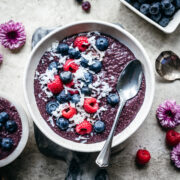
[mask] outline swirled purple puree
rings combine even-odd
[[[4,112],[8,113],[9,117],[9,120],[12,120],[16,122],[17,126],[17,130],[15,132],[11,133],[10,133],[4,129],[6,128],[3,126],[2,130],[0,132],[0,138],[11,138],[13,141],[13,145],[11,149],[9,150],[3,150],[1,146],[0,149],[0,160],[5,158],[13,152],[17,146],[21,138],[22,132],[22,127],[21,120],[19,114],[16,109],[14,105],[13,105],[8,101],[3,98],[0,98],[0,113],[3,112]]]
[[[53,61],[65,62],[70,57],[63,57],[55,52],[57,46],[59,42],[54,42],[51,47],[46,51],[42,57],[36,70],[34,81],[34,89],[35,97],[39,110],[41,114],[44,119],[52,129],[55,132],[62,137],[76,142],[87,143],[94,143],[102,141],[106,139],[111,129],[116,113],[118,106],[113,107],[107,103],[107,95],[112,92],[116,92],[116,86],[117,80],[121,72],[127,63],[135,59],[134,55],[129,48],[124,45],[117,40],[109,36],[95,32],[89,32],[80,34],[89,38],[89,42],[93,44],[97,37],[102,36],[106,37],[109,41],[109,45],[107,50],[103,52],[98,52],[95,46],[90,47],[83,55],[87,58],[92,58],[89,56],[99,56],[99,58],[102,58],[103,67],[100,73],[93,75],[93,84],[96,84],[95,89],[99,91],[106,87],[106,96],[99,97],[99,107],[102,111],[97,115],[90,115],[92,125],[96,121],[100,119],[105,123],[106,127],[105,131],[100,134],[95,133],[94,130],[88,135],[84,135],[82,136],[76,133],[75,127],[78,122],[74,123],[75,122],[71,121],[70,127],[65,131],[60,130],[57,126],[55,117],[51,117],[47,114],[46,109],[46,105],[48,101],[55,100],[55,97],[51,95],[46,87],[42,85],[42,75],[45,74],[49,64]],[[117,124],[116,134],[124,130],[132,121],[135,117],[141,106],[144,100],[145,92],[145,79],[144,77],[140,89],[137,95],[132,99],[127,102],[125,107],[122,112],[118,125]],[[70,47],[79,34],[67,38],[61,42],[67,43]],[[92,97],[98,98],[99,95],[96,94]],[[62,71],[62,65],[59,70]],[[98,88],[98,83],[100,84]]]

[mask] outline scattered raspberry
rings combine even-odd
[[[80,36],[76,38],[74,42],[74,47],[78,47],[81,52],[82,50],[82,52],[86,50],[89,46],[88,38],[83,36]]]
[[[90,123],[86,120],[84,120],[84,121],[76,126],[76,132],[81,135],[90,134],[92,130],[92,126],[91,123]]]
[[[79,66],[75,63],[73,59],[68,59],[65,63],[63,67],[64,71],[69,71],[73,73],[74,73],[78,70]]]
[[[68,87],[73,89],[69,90],[68,91],[72,94],[78,94],[79,93],[78,90],[74,89],[74,82],[72,81],[69,83],[65,85]]]
[[[76,109],[70,106],[69,107],[63,110],[62,111],[62,116],[67,119],[69,119],[73,117],[77,112]]]
[[[144,165],[149,162],[149,161],[151,157],[150,153],[146,150],[144,149],[139,149],[137,152],[136,156],[136,160],[139,165]]]
[[[173,147],[177,145],[180,141],[180,133],[177,132],[173,130],[169,130],[166,134],[166,142],[168,145]]]
[[[86,112],[90,113],[94,113],[98,110],[99,106],[96,99],[91,97],[92,98],[86,98],[84,101],[84,105],[83,105]]]
[[[61,92],[63,88],[63,84],[59,76],[57,75],[55,75],[54,79],[55,77],[54,81],[51,82],[47,84],[48,88],[53,94],[57,94]]]
[[[89,1],[86,1],[82,3],[82,9],[85,11],[89,11],[91,7],[91,5]]]

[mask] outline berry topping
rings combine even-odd
[[[5,112],[1,112],[0,115],[0,123],[4,123],[9,119],[9,115]]]
[[[64,71],[60,73],[60,77],[62,81],[62,82],[66,84],[71,82],[73,78],[72,73],[69,71]]]
[[[142,4],[140,7],[140,12],[144,14],[145,15],[149,14],[149,10],[150,6],[149,4]]]
[[[80,95],[78,94],[74,94],[71,98],[71,102],[77,104],[80,100]]]
[[[165,15],[168,16],[172,16],[175,12],[175,6],[171,4],[170,8],[169,9],[165,9],[164,12]]]
[[[177,168],[180,168],[180,143],[176,146],[175,146],[171,152],[171,159],[174,164]]]
[[[58,70],[59,63],[54,61],[50,63],[48,67],[49,70],[56,69]]]
[[[163,9],[169,9],[170,8],[172,4],[171,5],[171,0],[162,0],[161,3]]]
[[[95,46],[96,44],[97,49],[101,50],[99,51],[104,51],[108,48],[109,44],[108,39],[104,37],[99,37],[96,41]]]
[[[67,119],[69,119],[73,117],[77,112],[76,109],[70,106],[66,108],[67,109],[62,110],[62,116]]]
[[[74,73],[78,70],[79,66],[75,63],[73,59],[68,59],[65,63],[63,67],[64,71],[69,71],[73,73]]]
[[[107,102],[111,105],[114,106],[119,103],[119,97],[116,93],[112,93],[110,94],[109,94],[107,98]]]
[[[47,84],[48,88],[53,94],[57,94],[61,92],[63,88],[63,84],[59,76],[57,75],[55,75],[54,79],[55,80]]]
[[[69,46],[67,44],[63,43],[62,43],[58,45],[57,49],[57,53],[59,53],[64,56],[64,55],[68,55]]]
[[[71,100],[71,94],[67,91],[63,90],[63,92],[62,90],[60,94],[56,96],[56,98],[60,104],[68,102]]]
[[[165,27],[169,24],[170,20],[169,18],[165,17],[163,17],[159,22],[159,24],[163,27]]]
[[[79,59],[81,56],[80,51],[79,51],[75,49],[71,48],[72,49],[69,49],[68,53],[70,58],[73,59]]]
[[[9,131],[7,132],[12,133],[16,131],[17,129],[17,125],[15,121],[9,120],[5,123],[5,127],[6,131]]]
[[[150,153],[146,150],[142,149],[139,149],[137,152],[136,156],[136,160],[139,165],[144,165],[149,162],[149,161],[151,157]]]
[[[93,113],[97,112],[97,111],[99,107],[99,106],[96,99],[92,97],[88,98],[85,98],[83,108],[84,106],[85,111],[88,113]]]
[[[86,1],[82,3],[82,9],[85,11],[89,11],[91,7],[91,6],[90,2]]]
[[[68,129],[69,125],[69,121],[67,119],[60,117],[62,118],[58,118],[56,121],[56,125],[57,125],[59,129],[63,130],[63,131]]]
[[[85,83],[88,84],[89,84],[93,82],[93,77],[92,73],[88,72],[87,72],[85,73],[84,74]]]
[[[78,48],[81,52],[86,51],[86,50],[89,46],[88,38],[83,36],[80,36],[76,38],[74,42],[74,47],[78,47]]]
[[[74,82],[72,80],[71,82],[66,84],[67,87],[72,88],[69,90],[68,88],[68,91],[72,94],[78,94],[79,93],[77,89],[74,88]]]
[[[86,59],[82,57],[80,63],[81,66],[85,68],[86,68],[90,65],[88,65],[89,61]]]
[[[172,147],[177,145],[180,141],[180,133],[177,132],[173,130],[169,130],[166,134],[166,141],[167,145],[172,146]]]
[[[81,89],[81,93],[87,96],[90,96],[92,92],[92,89],[87,86],[83,86]]]
[[[105,125],[103,121],[98,120],[98,121],[95,122],[94,127],[95,132],[100,133],[102,133],[105,129]]]
[[[58,107],[59,106],[58,102],[54,101],[51,101],[47,103],[46,106],[46,111],[50,116],[54,110],[55,111]]]
[[[93,62],[89,67],[89,69],[95,72],[95,73],[99,73],[101,70],[102,66],[102,62],[98,60],[93,60]]]
[[[81,135],[90,134],[92,131],[92,127],[91,123],[90,123],[86,120],[84,120],[84,121],[77,125],[76,128],[76,132]]]
[[[158,2],[154,3],[149,7],[149,13],[153,15],[155,15],[159,13],[160,9],[160,3]]]
[[[13,146],[13,140],[10,138],[3,138],[1,142],[1,145],[2,149],[7,150],[11,150],[11,149]]]

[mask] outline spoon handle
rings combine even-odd
[[[113,138],[117,124],[118,121],[123,108],[126,102],[127,101],[122,100],[120,103],[119,107],[118,108],[114,122],[108,137],[103,147],[103,148],[99,154],[96,160],[96,164],[100,167],[107,167],[109,164],[109,159],[111,151],[111,147]]]

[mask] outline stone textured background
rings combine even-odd
[[[25,26],[27,35],[27,40],[25,46],[17,53],[13,53],[6,49],[0,46],[0,51],[4,56],[4,62],[0,69],[0,91],[5,92],[16,98],[23,104],[27,112],[27,108],[23,96],[23,84],[24,68],[31,49],[31,37],[35,29],[40,26],[51,27],[61,25],[80,20],[90,19],[94,19],[120,23],[142,43],[146,50],[151,60],[153,67],[155,63],[155,59],[162,50],[172,50],[180,55],[180,26],[172,35],[166,35],[142,19],[125,7],[117,0],[90,0],[92,8],[90,13],[84,13],[79,5],[73,0],[53,0],[49,1],[45,0],[0,0],[0,23],[3,23],[11,19],[22,22]],[[145,122],[141,127],[134,135],[131,139],[129,144],[123,152],[119,153],[113,157],[108,171],[110,175],[110,180],[145,180],[143,179],[162,180],[171,179],[176,180],[180,179],[180,172],[171,165],[169,155],[170,151],[166,146],[164,142],[165,137],[165,133],[159,126],[155,117],[155,112],[158,105],[166,99],[176,99],[179,104],[180,102],[180,98],[179,93],[180,85],[179,81],[169,83],[163,82],[156,74],[156,88],[154,102],[151,110]],[[36,146],[33,133],[32,120],[29,115],[31,127],[30,135],[28,143],[24,151],[19,158],[2,171],[6,170],[10,176],[10,179],[17,180],[50,180],[64,179],[66,168],[66,164],[62,161],[51,159],[40,154]],[[134,157],[136,152],[139,147],[146,147],[151,153],[152,157],[151,161],[147,167],[141,169],[137,168],[134,162]]]

